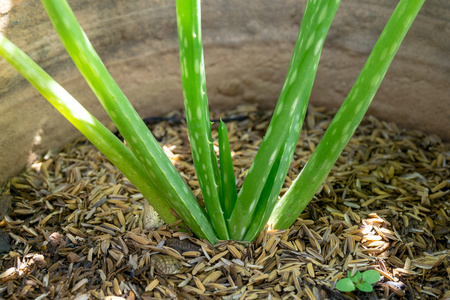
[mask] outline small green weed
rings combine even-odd
[[[362,273],[358,270],[352,277],[350,272],[348,273],[347,278],[340,279],[336,284],[337,289],[342,292],[351,292],[358,288],[358,290],[365,292],[369,292],[373,291],[372,284],[378,282],[380,278],[380,274],[375,270],[368,270]]]

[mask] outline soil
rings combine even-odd
[[[38,159],[23,173],[10,180],[3,190],[0,203],[4,216],[0,224],[0,298],[9,299],[244,299],[450,299],[450,221],[449,172],[450,146],[438,137],[417,131],[408,131],[369,116],[365,118],[315,197],[293,225],[287,230],[266,230],[252,243],[220,242],[214,246],[196,238],[187,230],[178,226],[179,222],[153,228],[151,209],[136,188],[87,141],[82,137],[62,149],[50,151]],[[222,118],[227,121],[237,182],[239,188],[260,144],[271,115],[252,106],[244,106],[224,114],[212,113],[212,119]],[[165,117],[148,119],[149,126],[174,164],[202,203],[201,193],[192,165],[186,127],[179,111]],[[332,114],[322,108],[310,108],[282,193],[286,191],[313,151],[331,120]],[[335,283],[349,272],[362,271],[375,268],[382,276],[372,293],[341,293],[335,289]],[[213,137],[218,135],[213,125]]]

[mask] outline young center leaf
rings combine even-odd
[[[220,187],[221,195],[221,200],[222,208],[225,214],[225,218],[229,218],[232,211],[237,198],[237,192],[231,153],[229,143],[228,135],[225,123],[221,119],[220,122],[218,132],[219,151],[220,167],[220,175],[221,183]]]

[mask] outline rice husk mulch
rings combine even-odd
[[[450,299],[450,223],[449,171],[450,146],[434,135],[427,135],[419,131],[408,131],[370,116],[365,119],[345,149],[325,182],[297,221],[288,230],[264,230],[253,244],[222,241],[213,246],[174,224],[153,228],[158,221],[146,201],[131,183],[95,148],[83,137],[59,150],[50,151],[33,163],[25,172],[10,180],[1,196],[0,249],[0,296],[4,299],[217,299],[354,299]],[[243,106],[223,114],[212,114],[212,118],[227,121],[237,182],[239,188],[256,153],[271,117],[270,112],[261,112],[253,106]],[[179,111],[164,117],[147,120],[154,134],[174,164],[202,203],[202,197],[192,164],[186,126]],[[282,193],[289,187],[312,153],[330,122],[333,115],[322,108],[310,108]],[[336,281],[350,273],[375,268],[382,276],[372,293],[340,293],[335,288]],[[217,130],[213,125],[213,138],[217,140]]]

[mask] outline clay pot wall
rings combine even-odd
[[[204,41],[208,91],[211,108],[225,109],[241,104],[257,103],[263,108],[274,107],[284,80],[306,0],[257,0],[251,1],[229,0],[203,0],[202,4]],[[174,0],[69,0],[70,4],[95,48],[118,83],[143,117],[159,115],[183,107],[180,81]],[[450,46],[450,2],[446,0],[427,0],[399,51],[370,109],[369,113],[388,121],[394,121],[407,128],[414,128],[437,134],[450,141],[450,61],[448,57]],[[80,135],[42,96],[0,57],[0,184],[17,173],[33,158],[51,148],[61,146]],[[311,104],[338,107],[348,93],[397,1],[385,0],[343,0],[326,41],[312,95]],[[27,53],[99,119],[107,125],[110,121],[74,66],[55,33],[40,2],[33,0],[8,0],[0,2],[0,31]]]

